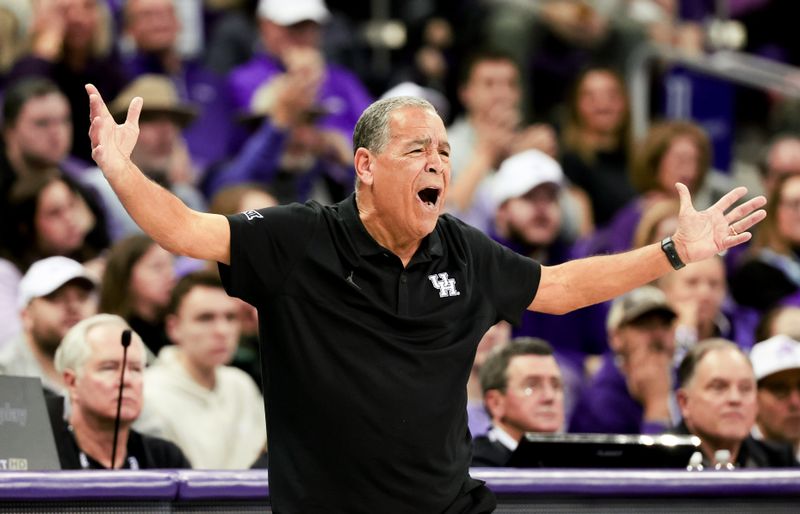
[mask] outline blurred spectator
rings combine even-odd
[[[487,435],[474,437],[473,444],[472,466],[504,466],[526,432],[554,433],[563,429],[564,421],[563,389],[560,370],[549,344],[541,339],[527,338],[515,338],[508,343],[492,351],[481,368],[480,376],[484,397],[485,407],[492,419],[492,428]]]
[[[47,172],[41,172],[16,181],[9,192],[3,223],[7,223],[0,255],[14,263],[23,274],[33,262],[48,256],[59,255],[67,256],[87,265],[94,259],[99,267],[99,254],[109,245],[102,213],[93,212],[84,200],[80,186],[67,176],[52,168]]]
[[[24,54],[28,40],[28,33],[32,15],[32,6],[30,0],[0,0],[0,93],[3,89],[5,77],[20,56]]]
[[[488,355],[497,347],[505,345],[510,341],[511,325],[505,321],[500,321],[488,329],[479,342],[467,384],[467,404],[468,426],[472,437],[485,434],[491,427],[491,420],[484,405],[482,389],[479,376],[481,369]]]
[[[754,308],[763,313],[778,304],[800,305],[800,258],[797,253],[800,243],[800,175],[782,175],[778,180],[766,206],[767,216],[755,233],[750,247],[742,257],[741,261],[730,277],[731,292],[737,303]]]
[[[371,101],[370,95],[356,76],[345,69],[325,61],[320,51],[322,25],[330,18],[330,13],[322,0],[294,0],[288,3],[277,0],[260,0],[257,11],[260,34],[265,51],[232,71],[229,80],[235,107],[243,113],[252,111],[254,93],[265,83],[279,77],[286,77],[280,87],[277,104],[286,112],[279,128],[282,133],[314,105],[320,105],[326,114],[314,125],[322,129],[332,129],[347,141],[351,138],[358,117]]]
[[[605,226],[619,209],[636,196],[629,175],[630,153],[632,149],[629,104],[624,82],[620,75],[610,68],[592,67],[582,72],[576,79],[565,104],[564,122],[561,133],[562,161],[565,173],[572,183],[585,192],[591,204],[593,223],[599,227]]]
[[[672,324],[676,315],[663,292],[652,286],[643,286],[615,299],[610,309],[607,322],[610,346],[614,353],[605,354],[601,367],[584,390],[575,408],[569,424],[569,432],[652,434],[664,432],[672,425],[671,407],[674,342],[674,331]]]
[[[783,305],[779,305],[766,312],[761,318],[755,334],[756,341],[762,341],[777,335],[786,335],[796,340],[800,340],[800,307],[796,306]]]
[[[466,111],[448,127],[448,138],[453,150],[451,154],[451,188],[448,195],[448,209],[464,221],[488,234],[492,224],[496,207],[491,196],[491,181],[496,169],[504,159],[525,149],[536,148],[554,156],[557,151],[557,145],[553,131],[549,126],[537,125],[526,127],[521,123],[519,71],[516,64],[508,54],[490,50],[481,50],[469,56],[459,81],[459,98]]]
[[[800,342],[785,335],[776,335],[755,345],[749,354],[757,382],[758,413],[752,435],[758,439],[791,444],[796,457],[800,456]]]
[[[206,69],[200,60],[184,58],[177,47],[181,27],[175,0],[126,0],[124,12],[124,33],[132,45],[132,52],[122,58],[130,80],[146,74],[159,74],[169,77],[182,103],[197,106],[197,119],[192,123],[182,127],[189,153],[199,170],[205,170],[207,166],[228,157],[231,147],[233,106],[227,93],[223,77]],[[145,109],[149,99],[145,97]]]
[[[710,339],[699,343],[689,350],[679,367],[677,398],[683,420],[675,432],[695,435],[700,438],[704,467],[717,463],[717,450],[728,450],[731,462],[738,468],[768,467],[790,467],[798,465],[790,445],[768,444],[753,438],[750,433],[755,423],[757,410],[756,393],[756,379],[749,358],[735,343],[722,339]]]
[[[240,327],[240,336],[238,345],[231,365],[239,368],[248,373],[261,388],[262,384],[258,330],[258,315],[255,307],[240,299],[232,297],[238,304]],[[229,215],[278,205],[277,200],[264,188],[256,184],[248,183],[222,188],[212,199],[209,212],[224,215]],[[218,273],[218,263],[209,261],[209,269]]]
[[[182,128],[188,126],[196,119],[197,111],[193,106],[180,100],[174,85],[168,78],[160,75],[149,74],[140,76],[127,86],[114,101],[109,104],[109,109],[119,124],[124,122],[130,102],[136,96],[142,97],[144,101],[139,122],[139,138],[131,154],[131,160],[150,178],[170,190],[189,206],[197,210],[204,211],[206,207],[205,199],[195,186],[196,170],[181,132]],[[102,198],[108,217],[110,234],[113,240],[141,231],[124,208],[99,168],[95,167],[83,174],[83,182],[94,189]]]
[[[17,80],[5,92],[2,105],[2,137],[0,141],[0,241],[7,243],[9,225],[12,215],[9,205],[8,194],[15,182],[21,178],[42,175],[56,168],[78,180],[87,164],[68,155],[72,142],[72,120],[68,100],[52,81],[38,77]],[[92,194],[76,186],[82,199],[91,210],[95,217],[101,217],[101,208]],[[106,234],[97,232],[97,246],[107,246]],[[105,227],[102,221],[98,226],[104,232]]]
[[[246,142],[244,147],[234,159],[209,172],[205,182],[207,191],[213,195],[220,187],[246,182],[255,182],[269,187],[281,204],[314,199],[326,204],[339,201],[352,192],[355,176],[351,144],[336,131],[323,128],[317,124],[320,117],[325,115],[325,108],[319,104],[299,106],[285,96],[302,93],[291,84],[293,79],[283,75],[264,83],[254,95],[250,115],[245,122],[261,124]]]
[[[67,387],[71,408],[67,423],[55,436],[62,469],[111,469],[113,452],[115,456],[114,468],[132,469],[164,469],[189,468],[190,464],[180,450],[173,443],[140,434],[130,428],[142,410],[142,381],[146,355],[144,346],[138,335],[133,333],[127,356],[123,383],[119,384],[122,372],[123,348],[120,343],[123,331],[130,328],[121,317],[100,313],[78,323],[67,332],[55,356],[56,367]],[[122,397],[117,447],[113,447],[118,398],[121,393]]]
[[[558,111],[565,98],[566,89],[563,85],[572,84],[581,70],[593,64],[622,71],[633,50],[646,40],[644,30],[617,11],[619,6],[609,2],[592,2],[581,0],[550,0],[530,2],[502,2],[491,10],[485,22],[490,43],[511,52],[522,66],[525,97],[528,101],[527,117],[555,122],[559,117]]]
[[[761,165],[762,178],[765,192],[770,192],[775,188],[779,178],[785,175],[800,174],[800,137],[792,135],[784,134],[775,138],[769,145],[766,150],[764,159]]]
[[[84,88],[86,83],[93,83],[105,98],[114,98],[125,84],[125,76],[117,55],[114,51],[113,26],[106,2],[102,0],[43,0],[32,3],[34,15],[30,31],[31,44],[29,53],[19,59],[9,74],[8,83],[24,76],[44,76],[56,83],[69,101],[73,115],[72,124],[73,137],[70,154],[91,163],[91,147],[88,137],[90,121],[85,113],[89,112],[89,100]]]
[[[240,0],[226,1],[206,0],[206,6],[216,13],[216,20],[208,35],[208,41],[204,59],[205,65],[215,73],[226,74],[236,67],[248,61],[259,48],[258,31],[255,20],[258,0]],[[213,4],[223,4],[218,6]]]
[[[528,150],[514,155],[502,162],[493,180],[493,200],[498,205],[492,237],[505,246],[546,265],[560,264],[570,259],[572,247],[560,237],[562,214],[559,192],[563,182],[563,175],[557,161],[537,150]],[[571,412],[576,397],[582,386],[585,368],[592,367],[591,361],[608,349],[604,331],[607,305],[598,304],[573,311],[563,315],[554,315],[531,311],[524,312],[519,326],[513,329],[513,336],[526,336],[542,338],[553,345],[563,375],[567,413]]]
[[[185,275],[175,286],[168,309],[167,326],[169,337],[174,344],[161,349],[157,359],[145,374],[144,394],[146,407],[136,427],[144,432],[160,436],[177,443],[197,469],[247,469],[258,458],[266,443],[264,402],[253,380],[242,371],[227,365],[234,355],[240,331],[236,300],[227,295],[217,274],[207,271]]]
[[[697,192],[703,184],[711,162],[711,147],[708,137],[702,128],[689,121],[663,121],[652,126],[643,142],[638,148],[631,171],[631,181],[640,194],[618,210],[607,226],[598,231],[582,243],[579,255],[622,252],[631,248],[635,231],[643,213],[655,201],[666,198],[677,198],[676,181],[686,185],[692,193]]]
[[[727,286],[724,261],[719,255],[708,259],[688,264],[684,268],[669,273],[658,280],[658,285],[665,293],[670,304],[678,316],[675,329],[676,351],[675,359],[678,364],[686,351],[700,340],[718,337],[734,341],[744,348],[752,346],[752,334],[755,327],[746,325],[726,313]]]
[[[145,235],[133,235],[116,242],[109,251],[101,286],[100,305],[100,312],[116,314],[124,318],[141,337],[153,356],[157,355],[161,348],[169,343],[165,331],[164,318],[175,279],[173,264],[173,256]]]
[[[56,256],[41,260],[33,264],[19,283],[18,308],[22,322],[22,332],[3,344],[0,353],[0,374],[39,377],[45,389],[63,396],[65,384],[53,364],[56,350],[67,331],[78,322],[97,312],[96,285],[88,270],[79,263],[65,257]]]
[[[656,199],[646,208],[641,217],[634,233],[632,248],[640,248],[655,243],[660,243],[665,237],[670,236],[675,233],[678,224],[679,204],[678,199],[670,198]]]

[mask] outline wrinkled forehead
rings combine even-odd
[[[441,117],[432,109],[414,106],[408,106],[396,109],[391,112],[389,118],[389,130],[390,138],[419,139],[427,138],[436,143],[447,143],[447,134]]]

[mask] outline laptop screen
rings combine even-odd
[[[41,379],[32,377],[0,376],[0,471],[7,470],[61,470],[51,426],[45,402]]]
[[[546,434],[530,433],[525,435],[512,455],[507,466],[512,467],[583,468],[686,468],[692,454],[699,450],[700,440],[696,436],[674,435],[667,434],[654,436],[642,435],[600,434]]]

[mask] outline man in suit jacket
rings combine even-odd
[[[564,398],[561,372],[553,354],[552,348],[545,340],[523,337],[514,339],[507,344],[493,350],[480,370],[480,380],[486,408],[492,420],[492,429],[485,435],[476,437],[473,441],[472,466],[504,466],[525,432],[556,432],[564,427]]]

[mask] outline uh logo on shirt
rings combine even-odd
[[[460,292],[456,288],[456,282],[454,278],[450,278],[447,272],[434,274],[427,276],[434,288],[438,290],[440,298],[459,296]]]

